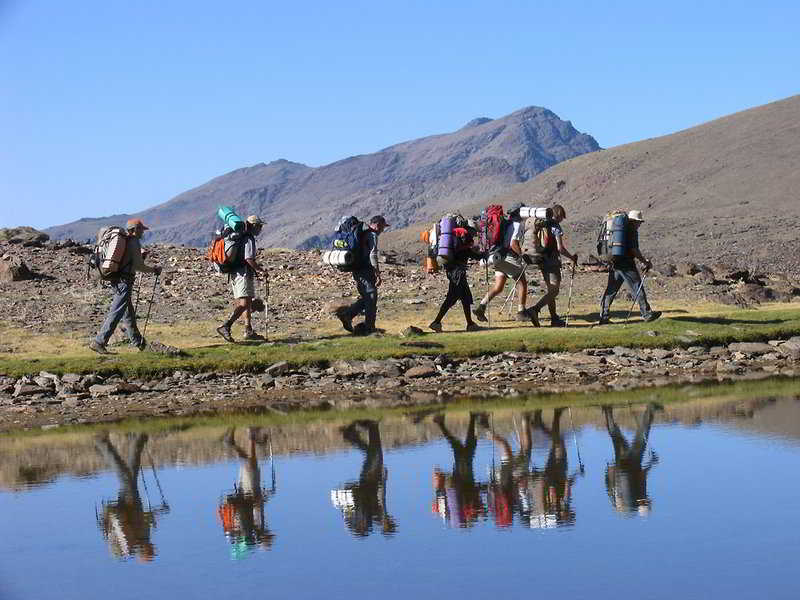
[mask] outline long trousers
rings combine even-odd
[[[377,294],[376,277],[374,269],[369,268],[352,272],[360,298],[348,308],[348,313],[351,318],[363,312],[365,316],[364,326],[369,330],[375,329],[376,316],[377,312]]]
[[[99,332],[95,337],[96,342],[105,346],[108,342],[120,321],[122,321],[131,344],[138,346],[142,344],[143,340],[136,324],[136,317],[132,301],[133,281],[125,278],[112,281],[111,286],[114,293],[111,305]]]
[[[638,270],[633,262],[626,261],[613,265],[609,272],[607,286],[601,301],[601,318],[608,318],[611,306],[619,290],[623,283],[627,286],[632,296],[636,297],[637,292],[639,292],[638,301],[642,317],[646,317],[651,313],[651,308],[647,300],[646,292],[642,286],[640,291],[641,281],[641,277]]]

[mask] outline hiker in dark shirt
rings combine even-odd
[[[388,473],[384,466],[382,447],[378,422],[373,420],[359,420],[351,423],[341,430],[344,439],[364,453],[364,460],[358,482],[348,483],[343,489],[332,491],[333,502],[342,512],[348,528],[357,536],[366,536],[372,532],[374,524],[380,525],[382,535],[389,535],[396,532],[397,526],[392,516],[388,514],[386,503],[386,485]],[[367,430],[368,440],[364,441],[358,428]]]
[[[136,316],[132,300],[132,294],[136,272],[161,274],[162,268],[158,266],[150,266],[145,264],[142,254],[140,240],[144,232],[148,229],[140,219],[131,219],[127,221],[126,246],[124,254],[121,260],[119,271],[109,278],[109,282],[113,291],[113,297],[112,302],[101,328],[94,339],[88,344],[90,349],[100,354],[108,354],[107,344],[118,324],[122,321],[126,333],[131,344],[142,351],[147,347],[146,341],[139,332],[136,322]]]
[[[227,321],[215,330],[228,342],[234,342],[231,332],[232,325],[244,314],[245,318],[245,333],[243,339],[249,341],[263,341],[265,338],[253,330],[251,318],[252,312],[252,301],[256,294],[255,289],[255,279],[260,276],[268,277],[267,271],[261,267],[256,258],[256,244],[255,239],[262,232],[263,222],[257,215],[251,215],[246,218],[246,227],[243,240],[226,242],[226,253],[228,244],[241,244],[239,250],[242,254],[237,266],[229,273],[229,279],[235,303],[234,310]]]
[[[375,331],[377,308],[378,288],[382,282],[378,258],[378,237],[389,225],[381,214],[371,217],[370,222],[361,239],[361,256],[359,266],[352,274],[359,294],[359,299],[353,304],[348,307],[341,307],[335,313],[342,323],[345,330],[361,335],[367,335]],[[365,316],[365,321],[354,328],[352,322],[353,318],[363,312]]]
[[[571,254],[565,245],[563,238],[563,231],[560,224],[566,217],[565,209],[560,205],[554,205],[552,209],[552,220],[547,221],[542,227],[542,233],[534,229],[534,234],[544,238],[541,256],[540,269],[547,291],[537,303],[528,309],[534,326],[539,327],[538,314],[542,307],[548,305],[552,327],[562,327],[567,324],[558,315],[556,309],[556,298],[559,293],[561,281],[561,265],[560,256],[563,255],[577,265],[578,254]]]
[[[608,465],[606,471],[606,485],[610,501],[616,511],[623,513],[637,512],[643,516],[649,515],[652,500],[647,496],[647,477],[651,468],[658,463],[658,456],[651,450],[650,459],[646,465],[641,465],[648,440],[655,410],[661,409],[658,405],[650,403],[637,421],[637,429],[631,444],[625,439],[613,417],[613,408],[609,406],[602,406],[608,432],[614,448],[615,460],[614,465]]]
[[[468,221],[466,228],[456,228],[455,232],[462,229],[461,235],[456,234],[457,241],[453,260],[444,266],[444,270],[449,283],[447,294],[434,321],[430,323],[429,328],[436,332],[442,332],[442,320],[451,307],[460,301],[466,319],[466,331],[476,331],[483,329],[472,320],[471,307],[473,300],[467,277],[467,265],[469,259],[480,260],[484,257],[473,245],[476,232],[474,222]]]
[[[638,230],[643,221],[642,211],[633,210],[628,213],[628,228],[626,232],[627,248],[626,256],[616,258],[612,261],[609,272],[607,286],[602,298],[599,325],[610,324],[610,308],[621,286],[625,283],[633,298],[638,301],[642,318],[647,322],[653,321],[661,317],[661,312],[652,310],[648,302],[641,276],[634,261],[637,259],[645,265],[645,273],[652,268],[652,262],[644,257],[639,249]]]

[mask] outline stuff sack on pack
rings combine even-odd
[[[228,231],[240,234],[244,233],[246,226],[245,222],[235,211],[232,207],[226,206],[219,206],[218,209],[217,214],[224,224],[222,230],[223,237],[225,237]]]
[[[524,206],[520,208],[519,214],[521,218],[530,218],[546,220],[552,219],[552,208],[538,207]]]
[[[481,252],[490,253],[503,250],[505,230],[507,223],[502,205],[488,205],[481,215],[480,224],[480,230]]]
[[[420,232],[420,241],[427,245],[423,263],[423,267],[426,273],[431,274],[435,273],[439,271],[439,265],[436,259],[438,251],[439,232],[440,224],[438,221],[430,229]]]
[[[341,271],[349,272],[358,268],[361,262],[362,246],[362,241],[364,230],[363,223],[354,216],[341,217],[335,232],[331,251],[326,252],[323,256],[323,262],[335,267]]]
[[[98,270],[99,274],[102,279],[109,279],[121,271],[123,267],[122,262],[127,246],[128,239],[126,230],[121,227],[115,226],[111,226],[99,230],[95,247],[89,257],[89,266]]]
[[[630,248],[628,221],[627,211],[614,211],[607,214],[602,222],[598,233],[597,242],[597,254],[600,259],[607,262],[612,262],[627,255]]]

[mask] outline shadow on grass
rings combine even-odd
[[[678,316],[670,318],[675,321],[698,323],[722,325],[742,324],[757,325],[773,325],[787,323],[793,319],[780,319],[762,320],[742,319],[719,317],[703,317]]]
[[[631,312],[623,310],[610,311],[609,315],[611,319],[624,320],[630,314],[630,320],[642,320],[638,308]],[[660,311],[663,317],[668,317],[674,320],[683,319],[688,317],[676,316],[671,316],[689,313],[682,309],[666,309]],[[595,312],[584,315],[578,315],[570,316],[570,320],[579,319],[589,322],[595,322],[599,320],[600,316],[599,312]]]

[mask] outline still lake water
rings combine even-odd
[[[366,421],[272,426],[238,420],[235,427],[179,427],[173,431],[61,435],[0,439],[0,591],[1,600],[266,597],[277,598],[733,598],[800,598],[796,561],[800,543],[800,482],[800,395],[774,398],[719,399],[655,406],[548,408],[538,411],[493,408],[487,415],[461,412]]]

